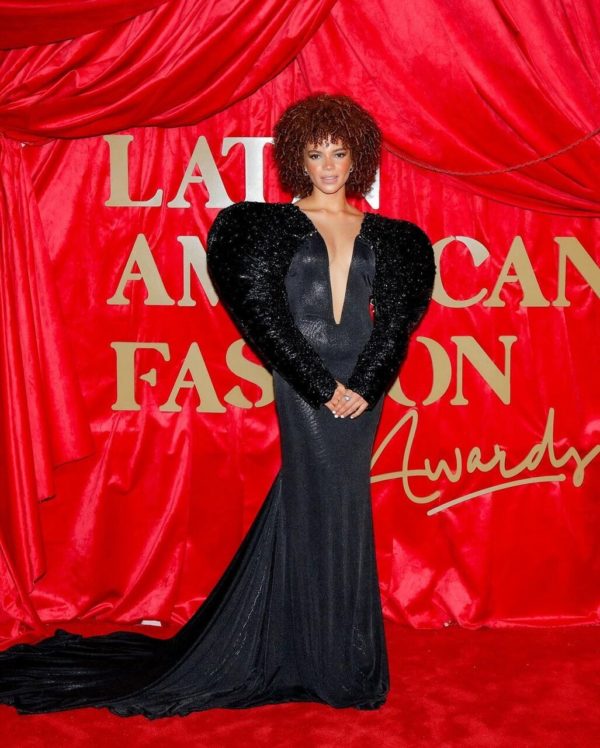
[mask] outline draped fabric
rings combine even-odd
[[[36,500],[53,496],[55,492],[52,466],[70,461],[93,451],[88,419],[84,412],[78,383],[70,362],[71,356],[65,336],[36,200],[28,171],[24,166],[21,150],[15,142],[7,142],[0,152],[2,175],[0,196],[2,216],[0,266],[2,270],[2,288],[0,312],[4,342],[1,348],[4,458],[3,482],[4,494],[12,499],[1,504],[3,541],[20,577],[30,583],[41,575],[45,568],[44,549],[36,506]]]
[[[600,14],[596,2],[428,1],[398,5],[390,0],[280,2],[96,2],[9,3],[0,2],[0,85],[0,279],[2,422],[0,562],[0,634],[8,639],[37,631],[44,621],[77,618],[136,622],[146,617],[180,625],[207,594],[265,496],[278,461],[276,420],[253,353],[236,354],[239,334],[204,285],[193,285],[194,303],[182,303],[182,236],[198,237],[201,245],[219,206],[246,198],[282,199],[268,147],[251,158],[248,143],[224,147],[223,138],[268,138],[283,107],[313,90],[352,94],[376,116],[384,132],[378,209],[417,222],[444,248],[436,304],[419,333],[400,384],[387,400],[373,467],[374,511],[386,615],[419,626],[597,621],[598,589],[580,582],[600,569],[594,541],[599,519],[593,503],[598,420],[593,383],[599,352],[588,345],[597,327],[597,240],[600,97],[598,57]],[[542,435],[552,413],[557,451],[592,455],[578,486],[572,461],[545,479],[494,493],[485,471],[437,475],[438,504],[474,492],[481,496],[428,517],[400,471],[401,448],[385,438],[418,401],[420,439],[411,449],[411,461],[456,464],[456,449],[504,447],[515,464]],[[161,375],[162,353],[140,352],[146,370],[155,367],[159,382],[136,386],[141,410],[114,411],[117,341],[169,342],[169,377]],[[129,282],[126,305],[108,305],[139,232],[148,240],[171,303],[147,304],[142,283]],[[106,204],[110,190],[109,132],[133,136],[128,155],[130,197],[142,201],[164,190],[161,204],[117,208]],[[459,361],[461,349],[475,353],[478,343],[501,368],[506,345],[513,345],[512,385],[508,402]],[[200,410],[193,386],[180,390],[181,411],[159,410],[193,341],[206,367]],[[190,207],[169,207],[195,146],[204,137],[204,185],[192,182],[185,192]],[[462,303],[484,290],[489,297],[511,246],[525,249],[515,260],[519,284],[506,273],[502,304]],[[442,371],[449,361],[446,388],[426,400],[431,366]],[[560,246],[580,260],[561,269]],[[561,278],[571,304],[559,304]],[[209,151],[219,177],[209,170]]]
[[[56,44],[9,51],[2,55],[0,68],[3,84],[0,116],[3,131],[13,138],[35,140],[44,137],[78,137],[120,130],[127,127],[156,125],[171,126],[198,122],[252,92],[283,69],[302,48],[333,6],[336,0],[313,0],[300,4],[291,0],[262,2],[227,0],[201,4],[193,0],[166,3],[132,20]]]
[[[132,18],[167,1],[165,0],[82,0],[75,2],[60,0],[47,0],[43,3],[26,0],[18,0],[14,2],[2,2],[0,9],[0,47],[6,49],[38,45],[75,37],[112,25],[126,19]]]
[[[409,164],[455,176],[458,185],[509,204],[556,214],[595,216],[600,212],[600,198],[594,164],[600,164],[600,114],[599,63],[595,47],[600,31],[600,11],[597,3],[565,3],[560,0],[521,3],[508,1],[443,3],[437,0],[403,4],[402,10],[387,0],[374,0],[356,14],[352,3],[340,3],[326,20],[320,35],[306,45],[298,57],[311,90],[326,87],[339,73],[338,61],[328,50],[341,48],[353,67],[349,90],[364,91],[370,107],[386,131],[386,147]],[[385,29],[383,43],[377,47],[377,64],[373,65],[373,41]]]

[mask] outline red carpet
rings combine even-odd
[[[322,746],[424,748],[445,746],[521,748],[590,748],[600,743],[600,627],[521,628],[468,630],[455,626],[434,630],[414,629],[387,623],[392,688],[388,703],[378,711],[338,710],[319,704],[283,704],[244,710],[211,710],[180,717],[151,721],[143,717],[118,718],[105,710],[83,709],[47,715],[19,715],[11,708],[0,706],[0,720],[3,746],[13,748],[91,746],[120,746],[153,748],[253,746],[313,748]],[[103,630],[96,626],[93,630],[64,625],[72,630],[97,634]]]

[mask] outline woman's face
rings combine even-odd
[[[328,140],[318,144],[310,143],[304,148],[303,163],[314,188],[326,194],[334,194],[343,187],[348,179],[352,163],[350,149],[343,147],[341,140],[333,141]]]

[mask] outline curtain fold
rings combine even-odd
[[[80,0],[47,0],[43,2],[28,0],[19,0],[12,2],[0,1],[0,48],[4,49],[17,48],[45,44],[86,34],[136,16],[166,2],[167,0]]]
[[[0,324],[3,332],[0,359],[2,394],[2,427],[5,446],[1,460],[5,486],[11,500],[0,503],[0,526],[4,545],[21,577],[29,588],[45,570],[44,551],[37,506],[37,502],[54,495],[53,467],[88,454],[92,451],[91,433],[71,359],[69,343],[65,335],[36,199],[19,144],[0,136],[0,214],[3,218],[0,231]]]
[[[221,0],[209,3],[182,0],[163,4],[150,12],[108,28],[64,42],[0,53],[0,129],[11,138],[29,141],[51,138],[72,138],[112,132],[135,126],[177,126],[197,122],[247,96],[276,75],[293,59],[327,16],[336,0],[311,0],[301,3],[290,0],[269,0],[258,3],[254,0]]]
[[[339,60],[329,50],[344,49],[344,85],[367,101],[384,129],[385,147],[406,162],[452,179],[456,186],[516,206],[554,214],[600,216],[600,194],[597,176],[600,165],[600,64],[597,49],[600,32],[600,4],[592,2],[565,3],[560,0],[543,0],[535,3],[516,0],[457,0],[451,4],[433,0],[398,5],[385,0],[370,0],[357,11],[350,2],[339,2],[318,33],[303,49],[298,58],[310,90],[335,91],[339,84]],[[382,29],[386,31],[381,44],[374,44]]]

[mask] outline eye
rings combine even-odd
[[[346,152],[338,152],[337,154],[340,158],[344,158],[347,155]]]
[[[319,158],[319,154],[310,154],[309,157],[311,160],[315,160],[315,159]]]

